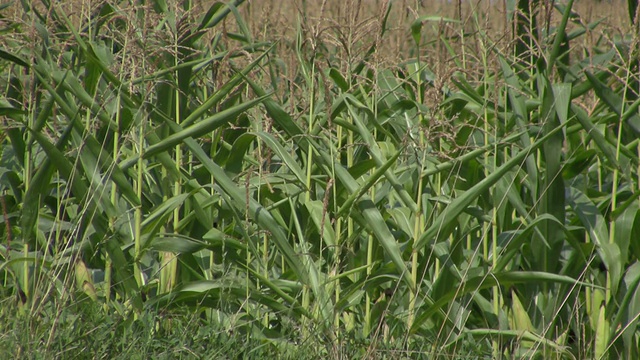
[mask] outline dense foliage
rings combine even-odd
[[[255,38],[238,8],[244,1],[217,2],[201,13],[189,0],[178,5],[160,0],[144,6],[115,1],[67,6],[44,0],[36,5],[23,2],[18,15],[8,16],[11,4],[1,5],[0,98],[0,184],[2,212],[0,254],[0,346],[7,355],[115,357],[271,357],[392,358],[409,357],[638,358],[640,342],[640,189],[639,43],[636,0],[627,2],[634,33],[601,38],[593,48],[575,46],[600,23],[585,24],[569,2],[544,9],[558,17],[553,24],[534,21],[543,4],[538,1],[508,1],[516,40],[504,45],[486,33],[477,21],[472,32],[426,40],[432,29],[458,25],[460,20],[431,16],[418,17],[406,30],[412,49],[397,66],[375,66],[393,3],[383,4],[375,39],[345,63],[334,43],[325,43],[301,21],[295,41],[275,43]],[[437,76],[424,54],[436,46],[451,60],[445,76]],[[284,47],[295,54],[295,69],[278,56]],[[464,47],[464,39],[475,44],[473,53]]]

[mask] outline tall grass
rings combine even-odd
[[[245,344],[237,356],[274,356],[294,353],[299,345],[309,357],[349,358],[354,357],[637,358],[639,343],[638,187],[640,116],[638,112],[638,34],[615,35],[597,21],[587,23],[570,2],[506,1],[502,20],[512,25],[509,38],[496,36],[481,20],[482,8],[460,3],[454,15],[422,13],[418,3],[407,13],[384,1],[368,19],[360,20],[365,8],[355,1],[344,7],[342,22],[318,22],[301,6],[293,38],[270,42],[271,19],[259,27],[242,15],[255,13],[255,4],[238,0],[203,8],[189,1],[126,5],[118,2],[82,3],[79,10],[48,2],[6,6],[20,16],[4,16],[0,110],[2,117],[0,172],[3,241],[0,247],[1,293],[5,323],[3,342],[13,355],[75,350],[73,339],[87,337],[59,328],[76,318],[95,320],[96,334],[108,334],[110,324],[132,335],[144,327],[157,341],[164,333],[193,348],[195,356],[209,356],[212,348],[193,344],[180,330],[213,329],[222,344]],[[401,56],[384,57],[399,20],[405,21]],[[628,2],[630,27],[637,26],[637,2]],[[26,324],[51,331],[28,333]],[[139,352],[158,355],[150,344]]]

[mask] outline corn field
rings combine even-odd
[[[3,358],[240,358],[629,359],[640,358],[640,20],[637,0],[611,2],[624,12],[616,28],[602,16],[588,22],[573,1],[507,0],[493,2],[502,27],[490,29],[481,10],[469,2],[452,2],[453,15],[429,13],[421,2],[370,1],[367,19],[359,21],[361,1],[348,1],[343,20],[309,13],[307,1],[296,2],[289,37],[270,38],[280,30],[275,19],[258,20],[254,2],[136,1],[113,0],[60,2],[36,0],[0,4],[0,208],[0,352]]]

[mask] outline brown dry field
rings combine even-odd
[[[440,16],[459,21],[455,24],[446,24],[433,21],[423,28],[423,39],[435,39],[438,35],[450,38],[459,37],[464,32],[465,36],[474,35],[479,28],[497,41],[513,39],[512,27],[507,20],[507,0],[246,0],[238,8],[256,40],[279,40],[293,43],[298,25],[303,29],[307,41],[350,49],[341,49],[349,52],[354,47],[367,45],[376,40],[386,4],[390,2],[392,6],[387,23],[387,30],[380,44],[381,56],[386,59],[406,58],[409,50],[413,45],[410,34],[410,25],[419,16]],[[627,33],[631,31],[626,0],[576,0],[572,9],[580,15],[584,25],[604,18],[597,31],[612,33]],[[126,11],[139,6],[137,2],[110,0],[72,0],[61,2],[54,2],[55,6],[61,6],[77,25],[86,24],[90,19],[90,14],[107,1]],[[538,16],[539,23],[554,25],[560,18],[559,12],[551,8],[552,0],[539,0],[542,6]],[[193,20],[205,13],[216,0],[193,0]],[[14,1],[4,12],[6,18],[20,19],[22,12],[21,2]],[[26,3],[42,11],[43,2],[26,0]],[[179,12],[179,1],[166,1]],[[226,20],[230,29],[235,28],[231,15]],[[567,2],[555,0],[556,4]]]
[[[419,16],[440,16],[461,21],[465,29],[475,29],[477,24],[491,35],[511,33],[510,27],[506,20],[507,0],[482,0],[468,1],[456,0],[328,0],[316,1],[294,0],[248,0],[240,8],[252,30],[263,38],[278,38],[292,35],[298,23],[304,23],[318,31],[325,31],[338,28],[362,35],[371,29],[373,22],[378,22],[381,18],[384,6],[390,1],[392,8],[387,26],[395,37],[387,41],[401,43],[408,37],[410,24]],[[628,24],[627,2],[623,0],[576,0],[572,9],[581,16],[585,24],[604,18],[603,27],[622,31]],[[540,17],[543,22],[549,18],[553,25],[559,20],[559,12],[550,10],[551,0],[540,0],[543,5]],[[205,9],[209,1],[198,1],[196,4]],[[567,1],[555,1],[562,3]]]
[[[308,54],[317,54],[319,50],[333,59],[331,66],[337,67],[346,72],[351,65],[359,61],[373,43],[377,43],[377,50],[368,65],[374,68],[396,66],[403,61],[416,56],[410,26],[415,19],[422,16],[438,16],[458,21],[454,23],[433,21],[425,22],[422,32],[421,58],[439,78],[445,81],[453,71],[478,72],[483,71],[479,55],[487,49],[487,38],[502,52],[509,52],[515,41],[513,23],[507,20],[507,5],[505,0],[477,0],[473,1],[453,0],[391,0],[392,7],[386,25],[387,30],[383,38],[379,37],[384,10],[389,0],[332,0],[316,1],[294,0],[269,0],[253,1],[249,0],[242,5],[241,12],[256,39],[279,40],[278,57],[286,64],[289,74],[295,74],[298,62],[294,48],[297,29],[301,28]],[[571,43],[572,52],[582,57],[591,52],[594,47],[608,43],[613,36],[632,32],[627,9],[627,2],[623,0],[575,0],[573,8],[584,25],[601,20],[597,27]],[[540,0],[542,6],[536,17],[543,30],[555,26],[560,20],[561,14],[551,6],[551,0]],[[498,63],[489,59],[489,67]],[[204,9],[207,4],[204,0],[200,5]],[[479,36],[480,32],[486,33],[486,37]],[[575,28],[576,24],[570,24],[569,28]]]
[[[255,41],[279,41],[275,56],[282,61],[287,76],[295,76],[299,62],[296,46],[296,34],[302,34],[302,56],[322,59],[346,73],[352,65],[359,62],[372,44],[376,44],[376,51],[366,64],[372,68],[396,66],[405,60],[416,57],[416,49],[411,34],[411,24],[420,16],[445,17],[456,22],[431,21],[425,22],[422,31],[421,59],[440,79],[446,79],[452,71],[478,72],[483,70],[480,55],[493,45],[501,52],[508,53],[515,41],[512,22],[507,21],[507,0],[274,0],[245,0],[238,9]],[[626,34],[631,31],[626,0],[575,0],[573,10],[578,13],[583,24],[604,20],[595,28],[571,43],[572,51],[582,57],[591,52],[594,47],[606,43],[616,35]],[[72,0],[54,4],[63,8],[79,29],[87,25],[104,0]],[[553,0],[540,0],[541,7],[537,17],[541,30],[556,25],[562,15],[551,6]],[[189,16],[195,24],[216,0],[193,0],[193,8]],[[130,13],[140,6],[127,1],[105,0]],[[236,20],[229,15],[220,29],[231,32],[237,31]],[[379,36],[385,8],[388,2],[392,4],[383,38]],[[6,11],[17,19],[21,18],[22,6],[17,0]],[[179,1],[166,1],[181,17]],[[42,2],[33,1],[33,7],[43,7]],[[150,21],[144,23],[153,27],[153,14]],[[497,63],[489,59],[488,66]],[[229,42],[231,48],[239,45]],[[132,17],[131,25],[137,21]],[[149,7],[145,12],[152,14]]]
[[[359,46],[365,48],[375,39],[379,31],[385,5],[390,1],[376,0],[332,0],[316,1],[294,0],[267,0],[253,1],[249,0],[242,5],[241,10],[256,38],[261,39],[293,41],[299,23],[304,30],[308,41],[335,45],[336,49],[352,53],[357,51]],[[399,59],[405,59],[414,45],[410,35],[410,25],[419,16],[440,16],[460,21],[455,24],[431,22],[423,27],[423,42],[442,36],[448,39],[461,39],[460,34],[473,37],[479,28],[497,42],[506,44],[513,39],[512,25],[507,21],[507,5],[505,0],[477,0],[473,1],[451,0],[391,0],[392,7],[387,24],[387,32],[379,44],[380,56],[395,63]],[[572,9],[580,15],[584,24],[603,19],[603,23],[598,26],[597,31],[611,33],[626,33],[631,31],[627,10],[627,2],[623,0],[576,0]],[[560,20],[560,13],[550,7],[551,0],[540,0],[543,6],[538,16],[540,24],[553,26]],[[582,41],[597,41],[588,37]],[[588,46],[593,44],[583,43]]]

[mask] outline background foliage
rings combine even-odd
[[[42,0],[1,5],[0,98],[1,131],[0,184],[3,217],[0,250],[1,348],[12,356],[165,357],[352,357],[639,358],[640,272],[639,134],[638,5],[631,0],[616,8],[626,11],[617,28],[600,18],[589,20],[572,1],[507,1],[494,5],[460,2],[430,9],[424,4],[352,1],[341,5],[296,3],[296,15],[279,20],[264,18],[271,3],[120,2],[116,1],[56,3]]]

